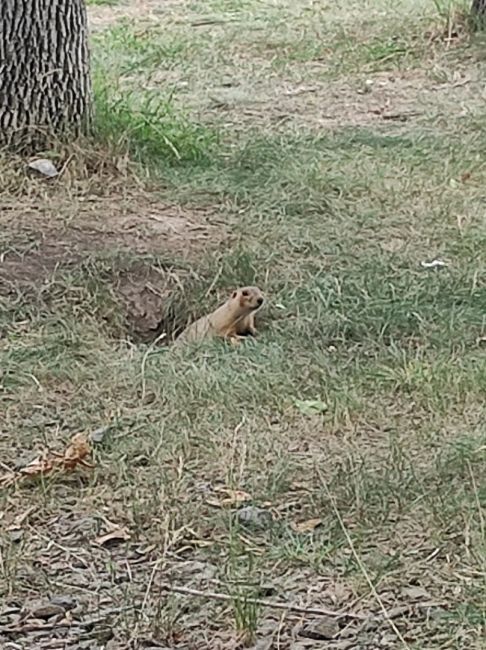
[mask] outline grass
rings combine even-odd
[[[442,34],[462,4],[338,2],[329,7],[296,3],[216,2],[169,5],[157,26],[144,15],[108,26],[94,36],[95,107],[94,140],[51,155],[66,171],[52,184],[26,176],[16,161],[2,160],[5,203],[1,234],[0,383],[2,465],[12,467],[46,447],[61,450],[75,432],[108,428],[93,452],[95,469],[1,491],[2,551],[0,583],[12,604],[69,592],[83,609],[109,621],[95,625],[98,647],[109,629],[119,647],[145,647],[150,639],[170,647],[240,647],[268,637],[289,648],[295,623],[287,613],[255,604],[254,598],[379,614],[418,601],[393,621],[348,626],[356,644],[375,646],[389,634],[389,647],[441,648],[462,638],[479,650],[486,626],[485,448],[486,322],[484,196],[484,108],[479,100],[484,63],[474,35],[427,41],[429,31]],[[233,350],[218,341],[180,350],[151,343],[165,331],[169,340],[187,321],[216,306],[235,285],[259,284],[268,296],[258,339]],[[245,493],[245,504],[271,511],[274,524],[258,531],[237,525],[235,490]],[[94,542],[111,524],[127,527],[131,539],[107,549]],[[167,593],[166,584],[224,593],[229,602]],[[73,625],[68,634],[88,643],[87,630]],[[297,523],[319,519],[312,532],[298,532]],[[441,258],[447,266],[426,269],[421,262]]]
[[[156,93],[147,93],[142,96],[122,91],[117,94],[111,86],[108,91],[104,80],[102,86],[98,85],[95,90],[97,99],[94,129],[94,137],[101,142],[109,142],[121,151],[128,150],[135,161],[150,163],[150,160],[163,161],[169,165],[181,163],[193,163],[197,164],[206,159],[211,149],[217,142],[217,133],[210,128],[195,124],[177,113],[169,96],[165,98]]]

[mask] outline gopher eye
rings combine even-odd
[[[249,293],[247,290],[243,290],[242,293],[243,296],[246,297],[250,294]]]

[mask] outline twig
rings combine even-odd
[[[145,353],[142,359],[141,368],[141,399],[142,403],[145,399],[146,393],[146,385],[145,368],[148,357],[153,350],[156,344],[166,337],[166,332],[162,332],[152,343],[148,348]]]
[[[165,561],[165,557],[164,557],[157,560],[154,565],[152,570],[146,590],[143,600],[141,608],[142,613],[144,611],[148,600],[153,583],[156,572],[163,561]]]
[[[218,280],[222,273],[222,266],[220,266],[204,296],[204,298],[208,298],[211,293],[213,290]]]
[[[67,168],[68,164],[70,163],[74,156],[74,154],[71,154],[66,160],[58,174],[57,173],[57,178],[61,177],[64,173]]]
[[[335,611],[324,608],[305,607],[284,603],[255,598],[246,598],[245,601],[252,604],[304,614],[320,616],[328,616],[340,618],[352,618],[358,620],[368,620],[367,616],[351,613],[344,611]],[[186,587],[174,586],[163,584],[159,587],[165,591],[215,600],[226,601],[233,601],[236,597],[224,593],[201,590]]]
[[[317,467],[315,468],[321,484],[324,489],[333,509],[340,526],[345,536],[350,549],[369,587],[372,594],[378,603],[382,612],[384,620],[386,620],[406,650],[410,650],[409,646],[392,619],[393,618],[387,610],[371,579],[367,570],[363,562],[356,551],[352,540],[339,511],[331,494],[327,483]]]

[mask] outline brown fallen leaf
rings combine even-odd
[[[0,487],[4,488],[8,487],[16,482],[18,475],[14,472],[9,472],[0,477]]]
[[[43,475],[51,472],[55,465],[55,459],[49,458],[47,452],[44,452],[43,455],[35,459],[30,463],[18,471],[21,476],[32,476]]]
[[[322,524],[322,520],[319,518],[315,518],[301,522],[296,523],[292,523],[291,526],[292,530],[297,533],[305,533],[314,531],[316,527]]]
[[[130,539],[130,534],[127,528],[121,526],[107,533],[96,538],[94,541],[97,545],[103,546],[111,542],[117,542],[126,541]]]
[[[293,481],[290,486],[291,491],[303,491],[310,492],[311,490],[309,483],[310,482],[302,481]]]
[[[63,454],[51,452],[50,456],[44,455],[45,466],[37,473],[46,473],[54,468],[58,468],[64,470],[73,470],[79,464],[90,468],[94,467],[84,459],[91,453],[91,449],[86,433],[79,433],[74,435]],[[22,470],[24,473],[32,464]],[[29,471],[30,474],[35,473],[34,471]]]
[[[31,477],[42,476],[50,473],[54,470],[66,471],[75,469],[77,465],[81,465],[90,468],[94,467],[84,459],[90,454],[91,450],[86,434],[82,433],[77,433],[71,440],[63,454],[44,450],[42,454],[17,472],[9,472],[0,478],[0,486],[7,487],[24,478]]]
[[[221,499],[217,497],[207,499],[205,503],[217,507],[222,507],[236,505],[252,500],[252,496],[247,492],[240,490],[235,490],[223,487],[217,487],[214,491],[227,496]]]
[[[70,443],[64,452],[63,465],[65,469],[73,469],[77,464],[81,464],[87,467],[94,467],[85,461],[85,458],[91,453],[91,449],[86,433],[78,433],[72,438]]]

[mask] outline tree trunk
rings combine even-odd
[[[473,18],[478,19],[482,22],[484,22],[486,18],[486,0],[473,0],[472,4],[471,11]]]
[[[87,40],[87,18],[84,0],[0,0],[0,144],[29,145],[38,144],[51,134],[60,135],[69,132],[77,133],[86,126],[90,107],[90,95],[89,56]]]

